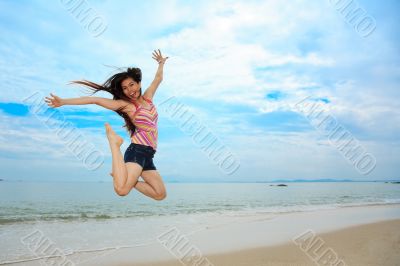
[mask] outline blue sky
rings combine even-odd
[[[376,24],[375,30],[365,38],[331,1],[117,1],[84,1],[86,8],[92,8],[104,27],[104,32],[99,36],[94,36],[63,1],[0,1],[0,28],[2,35],[0,46],[1,89],[0,102],[1,129],[0,164],[2,171],[0,178],[11,180],[43,180],[110,181],[111,159],[103,127],[104,122],[109,122],[124,138],[123,153],[129,143],[128,135],[122,127],[123,122],[117,114],[96,106],[67,106],[57,109],[85,139],[104,154],[104,163],[97,170],[88,170],[41,120],[30,111],[31,105],[23,100],[35,93],[46,95],[52,92],[62,97],[77,97],[86,95],[83,88],[66,85],[70,80],[85,79],[101,83],[117,70],[109,66],[123,67],[134,66],[142,68],[144,87],[150,83],[157,66],[151,58],[151,51],[159,47],[169,58],[165,67],[165,76],[154,100],[157,105],[172,95],[187,107],[232,153],[240,162],[240,168],[232,175],[225,174],[196,144],[191,137],[181,130],[165,110],[159,110],[159,144],[155,162],[165,181],[267,181],[277,179],[349,178],[359,180],[371,179],[378,180],[399,178],[400,138],[400,106],[399,102],[400,66],[399,36],[400,8],[398,1],[354,1]],[[362,175],[293,105],[307,97],[322,104],[327,113],[334,117],[376,160],[376,167],[367,175]],[[106,94],[98,94],[103,97],[111,97]]]

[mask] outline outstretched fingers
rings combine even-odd
[[[161,52],[158,48],[158,52],[157,50],[154,50],[152,54],[154,59],[155,59],[161,56]]]
[[[45,97],[44,100],[50,108],[51,107],[60,107],[62,105],[61,100],[61,98],[51,93],[50,92],[51,97]]]
[[[163,57],[161,52],[159,48],[158,50],[154,50],[152,54],[152,58],[158,62],[158,63],[165,62],[165,60],[169,58],[170,57],[165,57],[165,58]]]

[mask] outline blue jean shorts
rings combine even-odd
[[[133,143],[132,142],[125,152],[124,156],[124,160],[126,163],[129,162],[137,163],[142,166],[143,170],[143,171],[148,170],[157,170],[154,164],[153,159],[154,155],[156,151],[150,146],[149,146]]]

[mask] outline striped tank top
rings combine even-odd
[[[136,128],[135,131],[131,137],[131,141],[134,143],[149,146],[151,146],[155,151],[157,148],[158,130],[157,126],[158,118],[158,114],[154,104],[150,99],[144,97],[142,98],[150,104],[150,108],[146,108],[141,105],[138,106],[137,103],[133,102],[136,108],[134,115],[134,120],[132,121]]]

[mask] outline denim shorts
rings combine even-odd
[[[132,142],[125,152],[124,156],[124,160],[126,163],[129,162],[137,163],[142,166],[143,170],[143,171],[148,170],[157,170],[153,162],[153,158],[156,151],[150,146],[149,146],[133,143]]]

